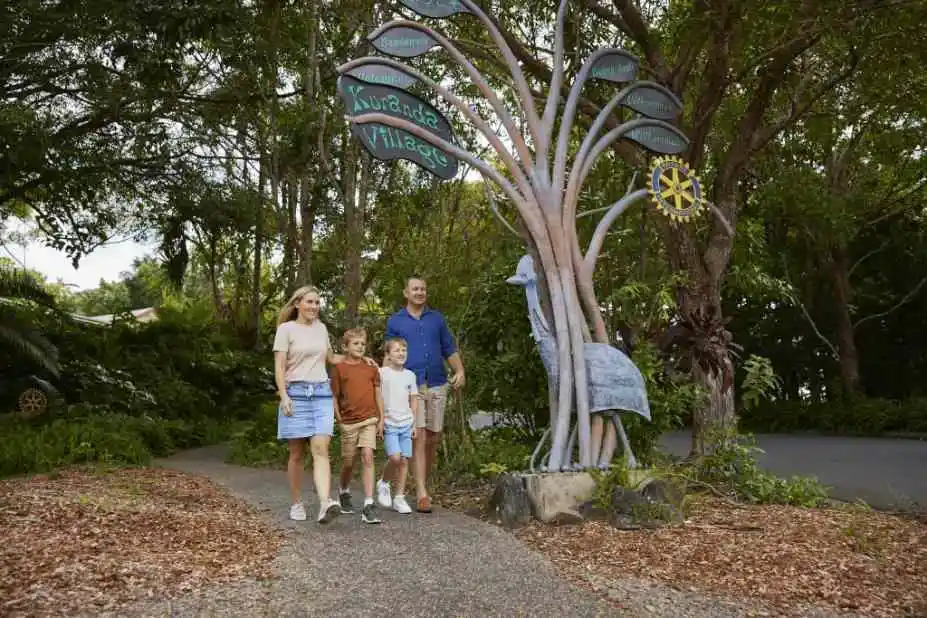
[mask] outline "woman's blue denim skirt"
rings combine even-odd
[[[333,397],[329,382],[311,382],[300,381],[287,384],[287,393],[292,403],[292,416],[283,415],[282,407],[278,409],[278,439],[282,440],[308,438],[318,435],[332,436],[334,427]]]

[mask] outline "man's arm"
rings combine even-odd
[[[465,382],[465,377],[463,364],[452,335],[447,325],[446,320],[442,319],[442,326],[440,332],[440,340],[442,355],[447,360],[454,372],[450,380],[451,386],[455,389],[462,388]]]

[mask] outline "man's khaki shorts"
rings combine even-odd
[[[373,417],[353,424],[341,424],[341,446],[342,458],[354,458],[358,448],[370,448],[375,450],[377,434],[377,418]]]
[[[448,395],[449,385],[445,384],[437,387],[420,386],[419,391],[419,396],[420,406],[416,421],[416,426],[434,432],[441,432],[443,429],[444,418]]]

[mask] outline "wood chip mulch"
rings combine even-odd
[[[51,478],[44,476],[0,481],[0,616],[48,616],[115,608],[123,602],[141,598],[157,598],[219,582],[248,577],[262,579],[271,577],[270,564],[278,550],[282,536],[265,522],[255,510],[204,478],[161,469],[126,469],[102,472],[69,470]]]
[[[927,616],[927,521],[852,508],[830,509],[808,509],[780,506],[738,506],[715,499],[695,500],[691,516],[684,525],[649,531],[621,531],[602,521],[588,521],[579,525],[555,527],[533,522],[516,533],[524,541],[547,555],[554,563],[577,576],[590,573],[610,579],[630,575],[663,581],[680,589],[695,589],[730,598],[757,599],[772,609],[785,612],[803,606],[815,606],[877,617],[900,616]]]

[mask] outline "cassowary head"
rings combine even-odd
[[[533,266],[533,258],[529,255],[524,255],[519,261],[517,265],[515,274],[506,280],[507,283],[524,287],[536,283],[537,278]]]

